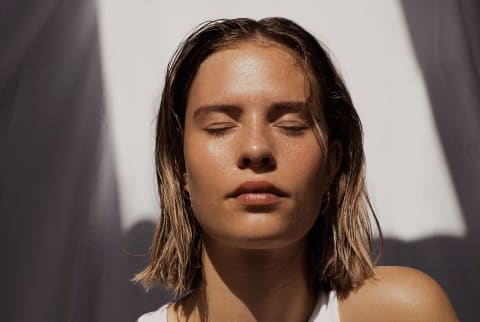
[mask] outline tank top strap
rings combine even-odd
[[[138,322],[167,322],[167,309],[170,304],[171,303],[167,303],[159,308],[158,310],[142,315],[137,321]]]
[[[307,322],[340,322],[340,320],[336,292],[333,290],[328,293],[322,292],[319,297],[318,301],[310,318]]]

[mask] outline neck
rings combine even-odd
[[[189,319],[196,316],[193,320],[230,321],[306,321],[310,316],[316,303],[317,295],[308,286],[306,275],[304,242],[279,249],[267,250],[247,250],[228,247],[205,239],[202,258],[204,273],[202,285],[185,301],[185,307],[190,307],[183,312],[191,312]]]

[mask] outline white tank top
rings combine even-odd
[[[337,300],[336,294],[333,290],[329,294],[323,293],[320,295],[317,303],[311,316],[307,322],[340,322]],[[170,303],[168,303],[161,307],[157,310],[153,312],[147,313],[141,316],[136,322],[167,322],[167,308]]]

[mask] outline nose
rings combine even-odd
[[[241,137],[241,141],[238,160],[238,168],[243,169],[250,169],[257,173],[269,172],[275,170],[277,165],[274,155],[271,141],[262,129],[245,129],[245,134]]]

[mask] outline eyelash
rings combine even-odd
[[[218,137],[224,136],[229,129],[234,128],[231,126],[226,126],[222,127],[206,128],[205,130],[208,134],[213,136]]]
[[[293,125],[289,126],[285,125],[278,125],[278,127],[282,129],[287,135],[294,136],[299,136],[303,134],[305,130],[309,129],[308,128],[308,126],[304,125]]]
[[[305,125],[277,125],[277,127],[284,131],[286,135],[293,136],[299,136],[303,134],[305,130],[307,130],[309,127]],[[226,135],[227,131],[233,128],[233,126],[223,126],[225,127],[220,127],[206,128],[205,131],[210,135],[217,137],[221,137],[225,135]]]

